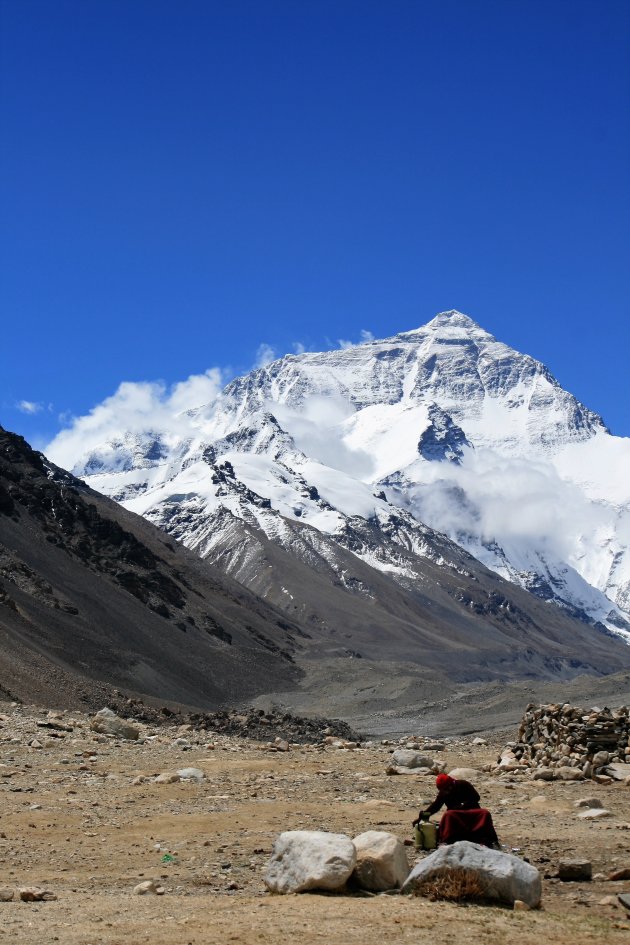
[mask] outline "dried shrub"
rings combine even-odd
[[[478,875],[474,871],[464,869],[456,870],[445,868],[434,873],[425,881],[416,887],[415,894],[432,900],[463,901],[472,901],[484,899],[486,890]]]

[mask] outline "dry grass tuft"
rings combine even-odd
[[[416,887],[415,894],[432,900],[463,901],[472,901],[484,899],[486,889],[476,873],[471,870],[455,870],[445,868],[436,872],[422,884]]]

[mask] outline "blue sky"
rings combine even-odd
[[[362,330],[379,337],[416,327],[444,309],[459,308],[505,342],[544,361],[565,387],[602,415],[615,434],[629,436],[630,6],[626,1],[444,0],[440,1],[304,0],[179,0],[0,0],[2,93],[0,117],[5,140],[0,165],[3,210],[0,369],[0,423],[42,446],[66,423],[110,397],[122,381],[161,381],[168,386],[218,366],[225,374],[247,372],[267,346],[280,355],[301,346],[315,350],[361,339]]]

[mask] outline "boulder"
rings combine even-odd
[[[409,866],[405,849],[403,843],[393,834],[382,831],[367,831],[354,838],[353,842],[357,853],[357,857],[354,875],[361,888],[375,892],[400,888],[409,874]]]
[[[470,781],[473,780],[479,776],[479,771],[473,768],[467,767],[458,767],[449,772],[449,776],[457,779],[461,779]]]
[[[454,844],[440,847],[414,867],[402,888],[402,893],[421,890],[423,885],[444,874],[470,873],[474,874],[483,890],[483,897],[511,904],[520,899],[532,908],[538,906],[541,896],[541,878],[537,869],[514,855],[505,853],[466,841],[461,841]]]
[[[102,734],[109,734],[130,740],[137,740],[139,736],[139,729],[133,725],[120,718],[110,708],[102,708],[90,721],[90,729],[95,732]]]
[[[272,892],[281,894],[302,892],[313,889],[336,890],[343,887],[353,872],[357,857],[355,846],[350,838],[342,834],[334,834],[321,831],[287,831],[280,834],[274,844],[272,855],[263,878],[266,886]]]
[[[411,769],[424,768],[432,769],[435,763],[434,759],[415,750],[411,749],[398,749],[393,752],[391,760],[394,766],[398,767]]]

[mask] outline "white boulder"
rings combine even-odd
[[[517,899],[522,901],[532,908],[538,906],[541,896],[541,877],[537,869],[516,856],[498,851],[467,841],[461,841],[454,844],[440,847],[414,867],[402,888],[403,893],[422,888],[423,884],[445,873],[471,872],[475,874],[484,892],[484,898],[513,904]]]
[[[397,767],[413,769],[422,768],[432,769],[435,764],[434,759],[416,750],[403,748],[395,750],[392,754],[392,763]]]
[[[137,740],[139,736],[139,729],[135,726],[119,717],[110,708],[102,708],[90,721],[90,729],[95,732],[102,734],[109,734],[130,740]]]
[[[409,865],[404,845],[395,835],[384,831],[367,831],[354,838],[353,842],[356,849],[357,858],[354,873],[356,880],[363,889],[374,891],[382,891],[400,888],[409,874]]]
[[[280,834],[274,844],[272,855],[263,878],[266,886],[271,892],[284,894],[301,892],[314,889],[335,890],[342,888],[350,877],[356,865],[356,849],[351,839],[344,834],[334,834],[321,831],[287,831]]]

